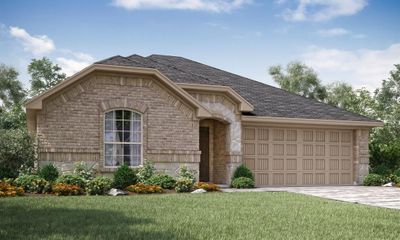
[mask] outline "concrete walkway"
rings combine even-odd
[[[244,189],[230,189],[232,188],[223,189],[224,192],[278,192],[276,191],[288,192],[304,194],[324,198],[342,201],[362,204],[380,207],[396,209],[400,209],[400,188],[390,187],[376,187],[354,186],[328,186],[324,187],[288,187],[266,188]]]

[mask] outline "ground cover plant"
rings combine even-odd
[[[49,197],[24,197],[0,198],[0,239],[33,239],[186,239],[318,239],[398,239],[399,233],[400,211],[327,200],[309,196],[286,193],[261,192],[263,193],[228,193],[141,195],[118,197],[97,196]]]

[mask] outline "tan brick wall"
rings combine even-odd
[[[195,115],[195,110],[188,105],[155,79],[147,76],[115,75],[105,73],[101,74],[91,75],[43,101],[43,109],[38,113],[37,122],[37,132],[40,151],[39,156],[42,161],[51,161],[69,166],[75,161],[93,161],[98,163],[99,167],[103,167],[103,126],[104,112],[113,109],[130,109],[143,113],[143,149],[144,157],[158,162],[193,163],[199,163],[199,148],[198,144],[199,134],[199,122]]]
[[[354,153],[354,180],[356,184],[363,184],[364,179],[367,174],[368,176],[369,170],[369,130],[367,129],[358,129],[353,131],[354,137],[354,142],[353,140],[354,145],[353,149]]]

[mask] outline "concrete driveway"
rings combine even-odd
[[[376,187],[354,186],[326,186],[322,187],[293,187],[271,188],[266,188],[244,189],[241,190],[237,189],[223,189],[224,192],[244,192],[248,191],[255,192],[281,191],[304,194],[324,198],[342,201],[362,204],[380,207],[396,209],[400,209],[400,188],[390,187]]]

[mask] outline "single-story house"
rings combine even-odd
[[[83,161],[95,165],[101,173],[112,173],[119,165],[126,164],[133,167],[141,166],[145,160],[153,160],[156,168],[173,175],[182,164],[198,172],[199,180],[223,184],[229,183],[234,169],[243,162],[254,172],[257,186],[353,185],[361,183],[368,172],[369,163],[368,142],[369,129],[383,124],[381,122],[310,99],[240,76],[181,57],[160,55],[143,56],[133,55],[128,57],[116,56],[97,62],[86,68],[26,103],[28,129],[37,135],[40,164],[52,163],[64,170],[70,168],[74,162]]]

